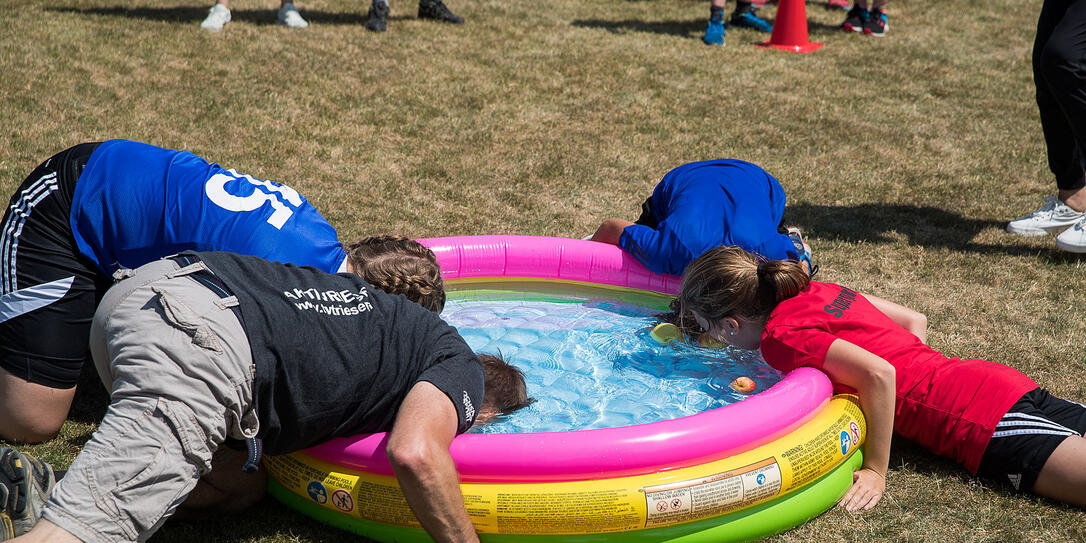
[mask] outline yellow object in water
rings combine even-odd
[[[725,346],[724,343],[711,336],[708,332],[703,332],[699,337],[698,342],[701,347],[710,348],[722,348]]]
[[[682,339],[682,333],[676,325],[669,323],[662,323],[654,327],[650,334],[653,339],[660,343],[665,344],[671,341]]]

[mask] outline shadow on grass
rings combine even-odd
[[[1006,480],[998,480],[984,476],[971,475],[965,468],[951,460],[936,455],[913,442],[899,437],[895,434],[892,441],[889,464],[891,471],[898,470],[910,471],[930,478],[955,480],[966,486],[978,481],[988,490],[1004,497],[1019,499],[1033,499],[1045,501],[1048,506],[1065,508],[1075,510],[1072,506],[1016,490]]]
[[[643,32],[688,37],[695,33],[704,31],[706,20],[699,19],[688,21],[645,21],[633,19],[616,20],[586,19],[584,20],[575,20],[570,24],[575,27],[584,28],[601,29],[613,33],[619,33],[625,31]]]
[[[68,419],[77,422],[89,424],[97,424],[102,420],[110,401],[109,394],[101,383],[93,363],[89,361],[83,366]]]
[[[853,206],[835,206],[800,204],[786,208],[785,223],[799,225],[813,237],[835,239],[853,243],[892,243],[896,241],[892,233],[903,236],[913,245],[934,248],[944,248],[960,252],[971,252],[983,254],[1002,254],[1018,256],[1035,255],[1053,263],[1080,262],[1081,256],[1061,251],[1053,244],[1047,249],[1015,244],[1016,237],[1006,233],[1007,244],[985,244],[972,241],[981,231],[991,228],[1003,229],[1007,221],[998,221],[968,218],[939,208],[889,204],[865,204]]]
[[[214,0],[210,0],[203,6],[183,6],[156,8],[152,7],[130,7],[124,6],[77,8],[62,7],[58,8],[45,8],[46,11],[84,15],[93,15],[137,19],[166,22],[177,22],[199,24],[207,15]],[[365,20],[365,5],[356,13],[341,13],[316,10],[302,10],[303,17],[310,22],[331,25],[361,25]],[[277,25],[277,6],[274,2],[268,4],[268,9],[231,9],[231,21],[236,22],[240,21],[258,25]],[[393,20],[411,17],[389,17]]]
[[[286,507],[270,496],[266,496],[255,505],[239,513],[226,515],[213,514],[205,518],[168,521],[150,541],[154,543],[190,543],[196,541],[239,542],[270,541],[309,541],[313,542],[346,541],[362,543],[374,543],[370,539],[358,536],[312,519]]]

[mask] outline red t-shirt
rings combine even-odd
[[[767,363],[784,373],[805,365],[821,369],[831,343],[837,339],[848,341],[888,361],[896,370],[896,397],[894,431],[901,436],[914,441],[935,453],[956,460],[972,473],[976,473],[983,454],[998,422],[1022,395],[1038,387],[1033,380],[1013,368],[986,360],[949,358],[925,345],[915,336],[896,324],[860,294],[836,284],[812,282],[808,289],[780,303],[769,316],[761,341],[761,351]],[[838,392],[849,392],[844,386],[834,383]]]

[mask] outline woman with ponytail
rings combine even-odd
[[[767,363],[785,373],[805,365],[825,371],[837,391],[857,393],[868,424],[864,463],[854,474],[854,483],[839,503],[850,511],[875,507],[884,493],[892,432],[914,441],[936,454],[955,460],[971,472],[1010,482],[1015,490],[1028,491],[1080,507],[1086,507],[1086,406],[1051,396],[1027,376],[1008,366],[984,360],[948,358],[925,344],[927,317],[908,308],[834,284],[811,281],[797,263],[788,261],[765,261],[737,247],[719,247],[705,253],[689,265],[682,279],[679,304],[710,336],[741,349],[760,349]]]

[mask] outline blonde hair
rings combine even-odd
[[[783,260],[764,260],[738,247],[721,246],[710,250],[693,261],[686,269],[681,281],[679,305],[683,313],[692,311],[711,322],[728,317],[740,317],[750,320],[765,321],[776,306],[783,300],[797,295],[808,287],[810,278],[798,262]]]
[[[355,273],[375,287],[393,294],[403,294],[410,300],[432,311],[440,313],[446,301],[444,287],[436,257],[430,249],[405,236],[390,234],[380,234],[365,237],[354,243],[346,246],[347,258]]]

